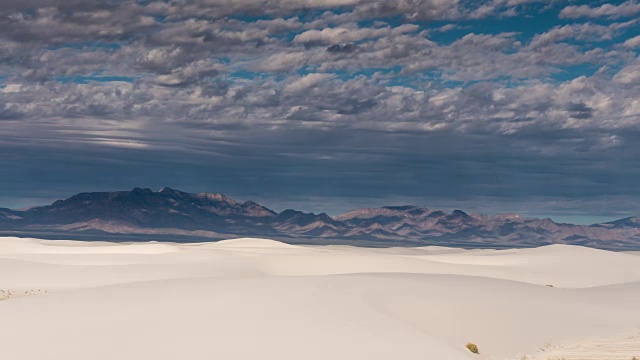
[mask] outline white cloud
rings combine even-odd
[[[633,37],[626,40],[622,45],[625,47],[631,48],[635,48],[640,47],[640,35]]]
[[[516,7],[534,3],[542,3],[546,1],[542,0],[492,0],[488,2],[478,2],[480,5],[469,13],[468,17],[472,19],[479,19],[497,15],[506,16],[516,16]]]
[[[631,84],[640,85],[640,57],[635,62],[631,63],[623,68],[614,76],[613,81],[622,84]]]
[[[567,39],[574,39],[584,41],[599,41],[610,40],[617,35],[617,33],[638,23],[637,19],[621,23],[615,23],[605,26],[591,23],[575,24],[554,27],[554,28],[544,33],[535,36],[531,42],[530,47],[536,47],[548,45]]]
[[[396,36],[417,31],[419,27],[413,24],[405,24],[394,28],[389,27],[379,28],[327,28],[320,30],[309,30],[295,36],[294,42],[305,43],[315,43],[336,44],[359,41],[365,39],[377,38],[387,36]]]
[[[559,16],[562,18],[581,18],[585,17],[590,18],[595,18],[604,17],[611,18],[632,17],[639,13],[640,13],[640,3],[634,0],[630,0],[617,5],[607,3],[597,7],[592,7],[588,5],[583,5],[575,6],[577,5],[568,6],[561,10]]]
[[[297,93],[310,88],[326,80],[332,79],[336,76],[332,74],[315,73],[311,73],[304,76],[300,78],[285,86],[284,90],[287,92]]]

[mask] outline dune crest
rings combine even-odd
[[[299,246],[288,244],[275,240],[268,239],[264,238],[235,238],[233,239],[223,240],[213,243],[213,246],[220,248],[242,248],[246,247],[253,248],[288,248],[286,249],[300,248]]]

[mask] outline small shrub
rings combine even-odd
[[[467,349],[471,352],[475,354],[479,354],[479,351],[477,345],[473,343],[467,343],[466,346]]]

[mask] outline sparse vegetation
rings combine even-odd
[[[11,298],[18,297],[38,295],[47,293],[47,291],[46,290],[36,289],[27,290],[23,291],[19,291],[8,289],[0,289],[0,301],[3,300],[7,300]]]
[[[477,345],[473,343],[470,342],[466,344],[466,348],[471,352],[475,354],[479,354],[479,351]]]

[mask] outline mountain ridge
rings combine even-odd
[[[469,214],[459,209],[451,212],[411,205],[358,209],[332,217],[324,213],[307,213],[292,209],[276,212],[253,201],[241,202],[220,193],[189,193],[166,187],[157,191],[138,187],[128,191],[78,193],[66,199],[58,200],[51,204],[19,210],[0,208],[0,230],[26,234],[50,231],[79,235],[86,234],[115,234],[144,236],[175,235],[214,239],[238,236],[269,236],[297,242],[313,241],[323,243],[344,243],[365,241],[383,246],[402,244],[407,245],[510,246],[533,246],[555,244],[569,244],[621,250],[640,248],[640,218],[630,217],[602,224],[584,225],[557,223],[548,218],[543,219],[522,217],[516,214]]]

